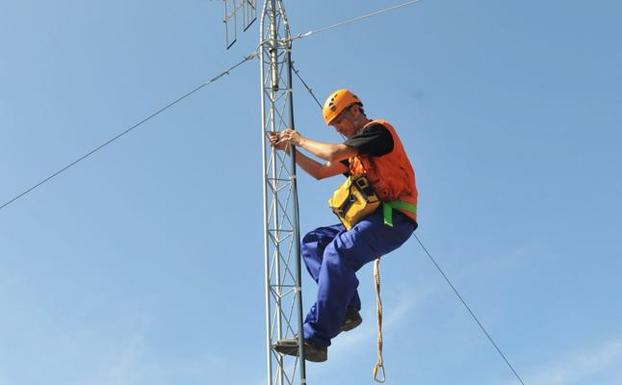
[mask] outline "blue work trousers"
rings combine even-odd
[[[332,338],[339,334],[348,306],[360,310],[361,305],[357,290],[359,282],[355,273],[365,264],[398,248],[410,237],[417,225],[395,209],[393,216],[393,227],[385,226],[381,208],[373,214],[362,220],[348,231],[341,224],[318,228],[306,234],[302,241],[301,253],[308,271],[318,285],[317,298],[306,317],[304,325],[304,339],[320,346],[329,346]]]

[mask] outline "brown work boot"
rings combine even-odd
[[[340,331],[342,332],[351,330],[359,326],[363,321],[359,311],[353,307],[348,307],[346,315],[344,321],[341,326]]]
[[[323,362],[327,360],[327,347],[319,346],[305,340],[304,345],[305,360],[315,362]],[[282,354],[294,356],[298,356],[299,351],[298,346],[298,337],[280,340],[273,346],[274,350]]]

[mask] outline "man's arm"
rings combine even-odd
[[[305,137],[301,137],[298,144],[301,147],[319,157],[332,163],[336,163],[344,159],[348,159],[358,154],[358,152],[355,148],[342,144],[336,144],[322,143]]]
[[[308,157],[296,149],[296,162],[302,169],[315,178],[319,180],[348,172],[348,167],[338,161],[334,162],[329,161],[323,164],[318,162],[313,159]]]
[[[338,161],[333,162],[329,161],[323,164],[309,157],[297,150],[296,151],[296,163],[306,172],[318,180],[329,177],[348,172],[348,167],[344,164]],[[270,141],[273,146],[279,150],[285,151],[289,154],[291,154],[291,148],[290,142],[282,139],[282,133],[270,133]]]
[[[278,134],[280,135],[279,140],[282,142],[288,142],[303,148],[318,157],[331,163],[337,163],[341,160],[350,158],[357,155],[358,151],[354,148],[343,144],[337,144],[323,143],[305,137],[295,130],[287,129]]]

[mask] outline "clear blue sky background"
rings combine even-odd
[[[618,385],[622,383],[622,236],[621,124],[622,118],[622,6],[616,1],[424,1],[420,4],[298,41],[293,55],[302,74],[322,99],[335,88],[350,87],[364,99],[369,116],[390,119],[399,130],[417,171],[420,199],[420,237],[447,272],[529,385]],[[0,212],[0,385],[136,385],[265,384],[263,267],[258,63],[252,61]],[[3,0],[0,6],[0,202],[7,200],[240,59],[257,46],[257,25],[244,34],[231,51],[224,51],[221,1],[61,1]],[[413,239],[384,261],[385,355],[389,384],[446,384],[509,385],[517,382]],[[308,365],[309,384],[367,384],[375,361],[375,328],[371,268],[360,271],[364,326],[334,340],[328,363]],[[397,3],[393,1],[286,1],[293,31],[306,31]],[[300,177],[302,231],[336,221],[324,204],[338,181]],[[340,138],[323,124],[317,106],[299,85],[295,94],[297,126],[302,133],[327,142]],[[305,305],[312,303],[315,286],[305,280]]]

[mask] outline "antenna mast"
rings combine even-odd
[[[265,276],[266,282],[266,333],[269,385],[281,385],[306,384],[306,370],[303,350],[301,272],[298,199],[296,177],[295,150],[290,157],[283,152],[274,150],[268,140],[269,133],[287,128],[295,129],[293,106],[291,43],[290,30],[282,0],[265,0],[261,15],[259,51],[262,111],[263,171],[264,191]],[[281,355],[272,349],[277,340],[298,335],[300,343],[299,357],[290,357]]]
[[[260,32],[257,56],[260,62],[261,114],[262,123],[261,130],[262,146],[264,231],[266,353],[267,359],[268,385],[306,385],[306,372],[304,354],[302,323],[303,316],[302,307],[299,217],[295,159],[295,150],[290,157],[285,152],[275,150],[270,144],[268,134],[290,128],[294,129],[291,49],[292,45],[290,30],[282,0],[264,0],[263,7],[260,17]],[[225,43],[228,50],[237,40],[238,14],[243,12],[241,29],[247,30],[256,18],[256,0],[224,0]],[[300,349],[298,357],[283,356],[272,349],[277,341],[298,335]]]

